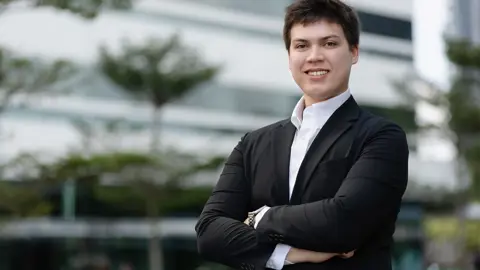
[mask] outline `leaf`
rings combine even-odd
[[[178,36],[174,35],[169,38],[164,40],[156,39],[150,39],[145,44],[139,45],[133,45],[128,43],[124,43],[122,50],[119,54],[113,54],[105,47],[100,48],[100,58],[99,65],[104,74],[126,91],[135,97],[149,102],[157,108],[161,107],[166,103],[174,100],[183,96],[194,89],[199,85],[213,79],[217,74],[219,70],[218,66],[210,65],[206,64],[193,49],[187,47],[182,44]]]
[[[83,17],[87,19],[92,19],[97,17],[101,11],[105,8],[120,10],[130,9],[132,6],[132,0],[80,0],[82,1],[74,0],[36,0],[35,6],[39,7],[42,6],[48,6],[63,10],[66,10]]]
[[[57,92],[54,86],[58,83],[66,80],[70,78],[76,73],[76,69],[73,64],[63,60],[58,60],[50,63],[46,63],[38,60],[21,57],[15,55],[10,51],[0,48],[0,112],[3,112],[10,103],[12,97],[21,94],[27,96],[34,94],[38,94],[47,92],[51,94]]]
[[[480,46],[467,40],[446,40],[447,50],[446,49],[447,56],[452,63],[456,65],[458,71],[452,79],[451,87],[447,92],[436,85],[414,74],[409,74],[400,80],[393,80],[393,84],[398,91],[407,101],[413,108],[420,101],[422,101],[448,112],[448,113],[443,123],[421,127],[421,131],[432,130],[440,131],[444,137],[451,138],[458,149],[460,164],[464,158],[469,170],[472,182],[469,193],[473,197],[463,196],[457,203],[463,203],[471,198],[476,199],[480,198],[480,163],[478,160],[478,145],[480,145]]]
[[[450,61],[456,65],[465,68],[471,68],[480,69],[480,46],[477,45],[468,40],[460,39],[462,40],[447,40],[447,55]]]
[[[42,198],[42,191],[29,183],[1,182],[0,185],[0,210],[1,210],[11,216],[16,217],[22,217],[43,216],[49,214],[53,206]]]

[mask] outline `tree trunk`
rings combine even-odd
[[[155,202],[155,199],[147,198],[147,204],[150,223],[150,232],[151,234],[149,240],[149,270],[163,270],[164,266],[162,245],[161,244],[160,230],[157,225],[158,219],[159,221],[158,214],[158,208]]]
[[[152,219],[151,224],[151,228],[152,234],[149,240],[149,269],[152,270],[163,270],[164,263],[163,262],[163,257],[161,243],[160,244],[161,239],[158,235],[155,228],[155,220]]]
[[[469,197],[469,192],[466,191],[467,183],[463,180],[467,179],[465,174],[468,169],[468,161],[464,161],[466,162],[465,169],[461,163],[457,163],[456,168],[456,173],[457,177],[460,181],[460,186],[462,194],[458,199],[455,211],[455,214],[457,218],[459,227],[458,227],[456,248],[458,249],[457,267],[461,267],[462,269],[466,269],[469,264],[467,253],[467,220],[465,214],[466,208],[470,200]],[[462,154],[465,153],[461,144],[457,144],[457,149],[459,149]]]
[[[152,119],[151,136],[151,142],[150,149],[153,154],[157,153],[159,149],[160,135],[160,122],[161,118],[160,107],[155,106],[153,112]]]

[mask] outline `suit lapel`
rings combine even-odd
[[[275,176],[272,189],[272,199],[275,205],[285,205],[289,203],[289,167],[291,147],[296,130],[295,126],[289,120],[285,120],[273,133],[273,142],[271,146],[273,149],[274,168]]]
[[[312,175],[318,165],[323,159],[328,150],[334,145],[338,138],[348,130],[349,130],[358,117],[359,112],[359,108],[353,97],[350,97],[342,106],[338,108],[325,124],[318,134],[307,152],[299,170],[291,200],[292,205],[301,203],[301,198],[305,189],[312,177]]]

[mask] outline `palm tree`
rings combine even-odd
[[[103,72],[114,82],[129,93],[139,98],[152,104],[154,111],[152,118],[151,137],[151,150],[154,152],[158,150],[159,145],[160,119],[161,119],[160,110],[164,105],[187,94],[197,86],[208,81],[212,80],[219,71],[218,67],[205,64],[194,51],[182,45],[178,37],[175,35],[165,40],[151,39],[144,45],[136,45],[124,44],[123,51],[120,55],[115,55],[111,53],[105,48],[101,48],[100,66]]]
[[[214,78],[220,68],[205,64],[194,51],[182,45],[177,35],[175,35],[165,40],[151,39],[144,45],[137,46],[125,43],[121,54],[117,55],[110,53],[105,47],[101,48],[99,65],[104,74],[128,93],[141,100],[149,102],[153,107],[150,150],[154,153],[159,154],[160,110],[166,104],[187,94],[197,86]],[[151,270],[159,270],[163,264],[161,248],[157,234],[152,223],[152,236],[149,242],[149,258]],[[168,189],[169,185],[163,185],[153,188],[152,184],[144,181],[134,181],[137,188],[146,192],[150,198],[163,197]],[[155,203],[150,203],[148,215],[152,217],[158,217],[159,213]],[[168,175],[171,167],[166,166],[163,173]],[[172,158],[171,153],[164,153],[160,156]],[[167,179],[177,179],[171,175]],[[149,200],[149,202],[155,202],[155,200]],[[176,181],[169,181],[170,184]]]

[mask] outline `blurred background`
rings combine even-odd
[[[214,185],[227,155],[246,132],[288,117],[302,93],[290,77],[282,36],[284,8],[293,0],[0,0],[0,263],[0,270],[62,270],[87,269],[152,270],[226,269],[221,266],[204,261],[197,255],[194,227],[196,220]],[[407,131],[410,148],[410,178],[395,232],[394,266],[396,270],[443,269],[480,269],[480,146],[480,16],[480,0],[348,0],[358,11],[362,24],[360,62],[352,69],[351,91],[362,107],[396,122]]]

